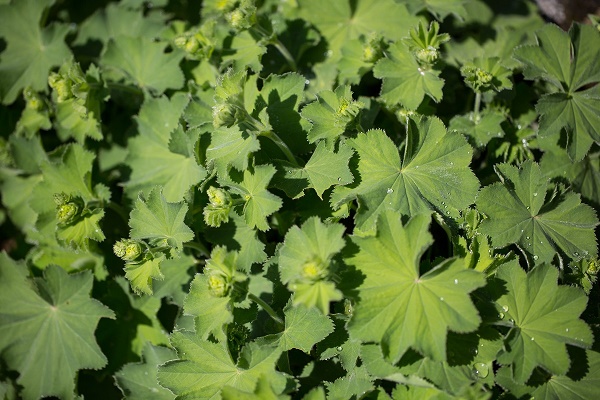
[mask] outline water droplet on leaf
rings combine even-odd
[[[486,378],[489,374],[489,368],[487,364],[483,363],[475,363],[473,366],[473,371],[476,376],[481,379]]]

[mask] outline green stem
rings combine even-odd
[[[206,257],[210,257],[210,254],[208,250],[202,243],[198,242],[187,242],[183,244],[184,248],[188,248],[193,249],[199,252],[202,256]]]
[[[475,98],[474,113],[473,111],[474,116],[474,120],[476,123],[479,119],[479,114],[481,102],[481,92],[477,91],[476,94]]]
[[[272,43],[274,46],[281,54],[286,60],[292,71],[295,72],[297,71],[297,65],[295,60],[291,54],[285,46],[277,39]]]
[[[271,307],[271,306],[255,295],[251,293],[248,293],[248,297],[257,304],[262,307],[277,324],[283,327],[285,324],[283,320],[281,318]]]
[[[277,135],[272,131],[264,131],[259,134],[259,136],[263,136],[271,140],[284,154],[288,160],[294,166],[299,168],[300,166],[297,161],[295,157],[290,150],[286,143],[281,140],[278,135]]]

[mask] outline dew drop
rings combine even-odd
[[[504,305],[503,304],[502,309],[504,312],[508,312],[509,311],[509,307],[506,305]]]
[[[483,363],[475,363],[473,366],[473,371],[475,375],[479,378],[486,378],[489,374],[489,368],[487,364]]]
[[[573,255],[574,257],[578,257],[579,255],[579,253],[578,252],[574,252]]]
[[[144,375],[148,375],[148,372],[144,372]]]
[[[388,188],[386,192],[388,193],[386,194],[389,194],[393,193],[394,190],[392,188]]]
[[[537,261],[539,257],[538,255],[534,255],[533,258],[536,262]]]
[[[442,297],[440,297],[440,301],[442,301],[443,303],[444,299],[443,297]]]
[[[530,206],[528,206],[525,208],[529,210],[530,208]]]
[[[419,167],[419,165],[415,166],[415,169],[418,169]]]
[[[447,211],[446,214],[449,215],[450,215],[450,211]]]
[[[340,352],[344,349],[340,346],[339,346],[335,349],[339,352]]]
[[[569,332],[569,328],[566,328],[565,331],[568,332]]]
[[[341,182],[341,177],[339,177],[337,178],[338,182]]]
[[[537,197],[538,193],[536,192],[532,194],[534,195],[532,196]]]
[[[445,202],[441,202],[441,203],[444,207],[446,205]]]
[[[500,319],[504,319],[505,315],[505,314],[501,312],[498,314],[498,318]]]
[[[310,80],[306,79],[305,81],[305,85],[309,85],[310,84]]]
[[[473,355],[477,355],[478,354],[478,350],[477,348],[473,348],[471,351]]]
[[[527,235],[526,240],[530,240],[530,237],[528,236]]]
[[[458,284],[458,279],[454,279],[454,284]]]

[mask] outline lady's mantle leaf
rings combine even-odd
[[[357,227],[364,232],[372,229],[377,217],[383,210],[392,209],[410,216],[434,209],[444,215],[458,216],[458,211],[473,203],[480,184],[468,166],[470,162],[472,150],[462,135],[453,132],[447,133],[440,119],[432,118],[415,123],[411,120],[404,158],[401,160],[397,147],[382,130],[372,130],[360,135],[352,142],[360,158],[358,168],[361,179],[359,186],[354,190],[361,206],[357,215]]]
[[[582,347],[590,347],[594,339],[590,328],[579,317],[586,307],[587,298],[582,290],[572,287],[557,285],[558,271],[555,267],[545,264],[536,267],[527,274],[515,261],[499,267],[497,277],[505,282],[507,292],[496,301],[505,315],[505,319],[513,319],[515,327],[507,334],[505,349],[498,354],[498,361],[503,364],[512,364],[513,378],[520,383],[527,381],[535,367],[540,366],[557,375],[564,375],[569,369],[570,361],[565,344]]]
[[[143,362],[126,364],[120,371],[115,374],[115,379],[117,384],[127,399],[136,400],[144,400],[148,399],[159,400],[172,400],[176,396],[158,384],[156,377],[159,365],[177,358],[176,354],[172,349],[147,343],[143,350]]]
[[[526,161],[519,169],[506,163],[496,166],[505,183],[496,183],[482,189],[477,201],[477,208],[489,217],[481,224],[481,232],[490,236],[494,247],[498,248],[517,242],[531,260],[536,264],[550,261],[559,249],[572,259],[576,260],[597,254],[596,238],[593,230],[598,223],[595,211],[590,207],[581,203],[579,195],[574,193],[561,194],[546,202],[546,190],[547,184],[537,163]]]
[[[104,53],[101,62],[103,66],[117,69],[122,77],[131,81],[143,89],[152,91],[157,94],[161,94],[167,89],[177,89],[184,85],[184,76],[178,64],[185,54],[181,52],[165,53],[166,43],[156,42],[149,38],[141,37],[134,38],[123,36],[110,40]]]
[[[439,77],[439,71],[420,66],[406,45],[402,42],[396,42],[390,46],[388,55],[377,63],[373,70],[375,77],[383,79],[383,83],[381,91],[381,98],[388,104],[392,106],[399,103],[406,108],[414,110],[420,105],[426,93],[435,101],[438,102],[442,99],[442,89],[445,81]]]
[[[254,167],[254,174],[248,170],[244,171],[244,176],[242,184],[231,184],[232,189],[243,196],[246,201],[243,212],[246,222],[251,226],[263,231],[270,229],[266,218],[281,208],[282,204],[282,200],[268,191],[267,186],[275,173],[275,168],[271,165],[261,165]]]
[[[56,396],[66,399],[71,399],[75,388],[74,379],[78,369],[103,367],[108,362],[95,341],[94,332],[100,318],[115,318],[112,311],[89,296],[93,282],[92,274],[88,271],[77,274],[69,275],[62,268],[52,265],[44,270],[44,280],[37,280],[35,285],[25,277],[27,273],[25,266],[10,259],[5,253],[0,253],[0,351],[9,368],[19,371],[20,375],[17,381],[23,388],[22,396],[26,399],[36,399],[47,396]]]
[[[171,343],[178,351],[179,360],[171,361],[159,367],[158,378],[160,384],[176,394],[178,399],[210,399],[217,398],[220,391],[225,385],[244,391],[253,392],[260,376],[266,375],[276,391],[280,393],[285,388],[285,378],[276,372],[274,367],[281,353],[279,349],[269,346],[260,347],[252,343],[246,346],[240,355],[240,359],[237,366],[231,358],[226,343],[215,343],[205,340],[193,333],[176,331],[171,336]]]
[[[130,216],[129,225],[131,229],[130,235],[132,239],[140,239],[163,240],[165,245],[173,247],[180,251],[183,249],[183,243],[193,239],[194,235],[190,228],[185,225],[184,220],[188,207],[186,203],[182,202],[176,203],[168,203],[165,199],[160,188],[156,187],[150,193],[147,199],[140,195],[135,203],[135,207],[132,211]]]
[[[400,221],[401,215],[396,212],[388,211],[379,216],[376,237],[353,238],[359,247],[359,253],[348,261],[359,269],[366,277],[359,289],[359,299],[348,327],[351,336],[366,341],[380,342],[386,356],[395,363],[411,347],[426,356],[438,361],[446,361],[446,336],[449,329],[458,332],[472,332],[479,326],[481,319],[468,294],[486,283],[483,274],[465,268],[462,259],[448,259],[420,276],[419,259],[434,240],[427,230],[432,217],[426,214],[415,215],[404,227]]]
[[[53,24],[44,28],[40,28],[40,21],[45,10],[55,2],[51,0],[21,0],[0,6],[0,35],[7,43],[6,48],[0,56],[0,99],[3,104],[9,104],[15,101],[21,90],[28,86],[37,91],[47,88],[47,77],[49,69],[59,65],[72,55],[64,40],[70,28],[64,24]]]
[[[548,24],[536,33],[538,45],[518,47],[514,53],[515,57],[525,65],[524,72],[526,78],[531,79],[541,78],[548,81],[557,88],[560,92],[544,95],[535,106],[541,115],[539,130],[541,136],[548,136],[560,133],[561,129],[566,129],[569,135],[568,151],[571,158],[577,162],[586,155],[593,141],[600,141],[597,128],[600,124],[600,92],[597,85],[587,88],[591,84],[600,82],[600,71],[597,67],[597,61],[600,57],[600,33],[591,25],[574,24],[567,34],[555,25]]]

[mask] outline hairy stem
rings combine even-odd
[[[285,326],[284,322],[278,314],[264,301],[255,295],[251,293],[248,293],[248,297],[257,304],[262,307],[277,324],[281,326]]]
[[[300,167],[295,157],[292,153],[289,148],[283,140],[277,135],[272,131],[264,131],[259,134],[259,136],[263,136],[271,140],[284,154],[288,160],[296,167]]]

